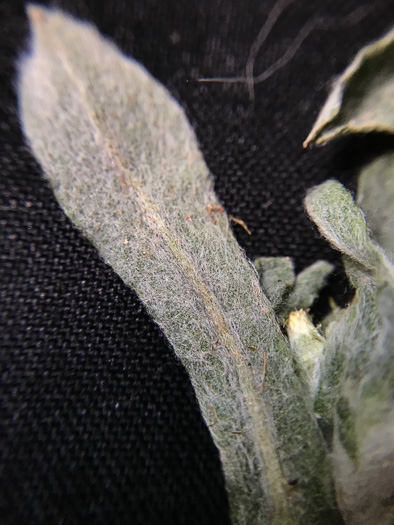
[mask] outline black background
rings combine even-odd
[[[24,141],[19,127],[15,87],[18,55],[28,48],[28,26],[23,2],[0,1],[0,95],[1,325],[2,401],[1,522],[5,524],[77,524],[81,523],[152,524],[229,524],[227,502],[218,454],[203,422],[186,372],[132,290],[128,289],[62,213]],[[351,295],[337,256],[319,236],[303,210],[302,200],[308,187],[334,176],[354,191],[358,167],[372,151],[393,146],[390,139],[363,137],[343,140],[323,148],[302,149],[302,143],[310,129],[336,75],[340,74],[360,47],[387,31],[394,23],[393,1],[325,0],[318,2],[299,0],[285,10],[258,54],[254,72],[261,73],[284,53],[304,24],[316,14],[337,21],[338,28],[311,33],[290,63],[256,88],[254,105],[244,84],[202,84],[195,80],[200,77],[243,75],[248,53],[274,2],[270,1],[154,0],[117,1],[69,0],[54,4],[79,17],[91,21],[126,53],[137,59],[179,99],[194,127],[208,165],[214,175],[217,194],[228,212],[246,222],[253,235],[234,225],[235,234],[248,255],[286,255],[294,257],[298,271],[321,257],[338,265],[325,294],[344,305]],[[364,4],[367,10],[362,20],[351,26],[343,22],[347,15]],[[317,317],[324,311],[323,300],[315,308]]]

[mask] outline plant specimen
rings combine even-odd
[[[332,268],[321,260],[296,277],[290,260],[261,258],[253,265],[246,257],[231,232],[229,219],[214,194],[212,179],[182,108],[140,64],[122,54],[93,28],[58,11],[31,6],[28,10],[33,32],[32,52],[22,60],[19,82],[20,114],[24,132],[64,211],[126,283],[136,291],[173,346],[190,375],[203,415],[220,452],[234,523],[319,523],[326,519],[341,521],[335,493],[336,486],[342,511],[347,519],[354,501],[353,486],[358,486],[370,470],[369,450],[376,437],[392,431],[389,400],[393,392],[389,361],[381,358],[390,345],[390,322],[393,276],[391,263],[380,247],[370,240],[363,214],[343,187],[332,180],[308,193],[306,209],[329,241],[346,255],[346,268],[357,292],[355,301],[344,311],[334,311],[333,319],[321,333],[306,313]],[[372,374],[365,373],[377,364],[381,367]],[[380,511],[381,500],[375,500],[375,512]],[[360,470],[354,476],[352,463]]]

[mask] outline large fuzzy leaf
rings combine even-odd
[[[124,56],[92,27],[74,20],[56,11],[29,7],[33,32],[32,51],[22,62],[19,83],[20,114],[25,134],[64,211],[92,242],[125,283],[134,288],[166,335],[189,372],[203,413],[221,454],[233,517],[236,523],[315,523],[335,505],[326,451],[313,415],[306,387],[293,372],[290,349],[275,320],[271,304],[260,289],[257,273],[234,239],[227,218],[215,196],[211,177],[199,150],[195,136],[179,104],[136,62]],[[296,487],[287,480],[299,480]]]

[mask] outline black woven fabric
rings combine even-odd
[[[19,128],[15,90],[17,57],[28,47],[28,29],[23,3],[0,0],[0,90],[1,332],[2,394],[1,523],[10,524],[229,524],[228,507],[218,453],[203,422],[187,375],[160,331],[144,310],[134,292],[127,288],[63,214],[27,148]],[[303,210],[302,200],[308,187],[334,176],[354,190],[358,165],[373,145],[373,138],[349,139],[321,149],[303,150],[302,144],[327,94],[332,79],[343,70],[360,47],[383,34],[394,22],[393,1],[364,2],[367,11],[360,22],[350,27],[345,16],[361,6],[359,0],[323,0],[318,3],[298,0],[283,13],[257,57],[255,71],[260,74],[284,53],[307,20],[316,15],[337,19],[339,28],[311,33],[290,63],[256,88],[254,105],[244,84],[201,84],[195,78],[242,75],[250,48],[274,1],[150,0],[125,1],[65,0],[55,4],[78,17],[90,20],[125,52],[143,63],[180,101],[194,127],[207,163],[215,177],[217,194],[228,212],[246,222],[253,235],[234,224],[235,234],[251,259],[259,255],[287,255],[295,258],[298,271],[321,257],[336,263],[338,268],[325,293],[344,303],[350,295],[337,255],[322,241]]]

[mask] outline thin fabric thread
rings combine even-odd
[[[202,411],[221,453],[233,515],[239,523],[260,523],[269,521],[313,523],[321,514],[335,509],[334,491],[324,445],[313,414],[306,387],[293,372],[290,350],[275,320],[270,303],[260,290],[257,273],[238,246],[229,228],[227,217],[213,193],[211,177],[198,148],[195,136],[180,107],[156,81],[137,63],[124,57],[89,25],[80,23],[58,12],[31,7],[29,13],[33,30],[32,52],[22,63],[20,79],[20,110],[25,133],[65,212],[84,232],[124,281],[135,289],[172,344],[190,374]],[[286,488],[287,480],[300,479],[296,490]]]

